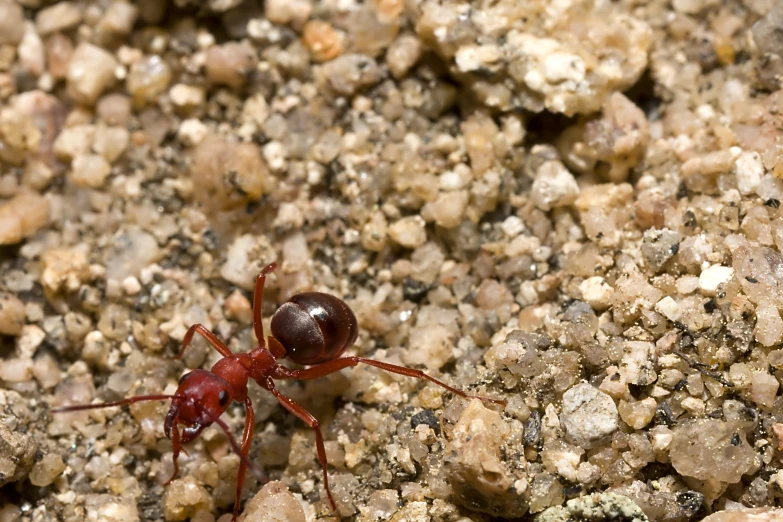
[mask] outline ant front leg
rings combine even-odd
[[[182,450],[179,432],[177,425],[176,418],[172,422],[171,436],[173,455],[173,473],[163,486],[167,486],[177,478],[179,472],[178,457]]]
[[[506,406],[506,401],[467,393],[451,386],[419,370],[365,358],[357,357],[343,357],[301,370],[282,370],[283,374],[275,377],[282,378],[290,378],[300,380],[307,380],[316,379],[359,364],[364,364],[382,369],[391,373],[427,380],[450,391],[455,394],[468,399],[478,399],[482,401]]]
[[[195,334],[198,333],[205,338],[208,343],[218,352],[225,357],[229,357],[233,355],[230,349],[211,332],[201,324],[195,324],[188,329],[183,339],[182,346],[176,357],[177,359],[181,359],[185,351],[192,341]]]
[[[264,267],[257,277],[255,286],[252,311],[253,311],[253,326],[256,337],[260,347],[265,347],[265,338],[262,320],[263,306],[263,294],[266,276],[275,271],[277,267],[277,263],[271,263]],[[285,349],[280,343],[271,338],[269,348],[274,357],[278,359],[285,356]]]
[[[308,425],[315,433],[318,458],[322,468],[325,489],[331,506],[333,511],[337,511],[336,504],[332,496],[329,484],[327,469],[327,458],[322,434],[319,421],[303,407],[281,393],[274,387],[274,383],[269,378],[264,386],[273,394],[285,409],[292,413]]]
[[[245,423],[241,447],[241,457],[245,457],[240,462],[236,483],[235,502],[232,519],[232,522],[236,522],[239,513],[242,495],[242,491],[247,467],[245,463],[251,444],[254,431],[254,409],[250,398],[246,396],[245,400],[246,414]]]

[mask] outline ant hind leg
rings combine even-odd
[[[506,406],[506,400],[497,399],[473,394],[469,394],[427,374],[420,370],[360,357],[343,357],[301,370],[288,370],[278,377],[302,380],[316,379],[359,364],[364,364],[382,369],[391,373],[427,380],[455,394],[468,399],[478,399],[482,401]]]
[[[330,489],[327,470],[327,458],[322,434],[319,421],[303,407],[281,393],[270,383],[267,388],[278,400],[285,409],[292,413],[308,425],[315,433],[318,458],[322,468],[325,489],[331,506],[333,511],[337,511],[336,505]]]

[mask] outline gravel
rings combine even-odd
[[[434,385],[360,366],[321,379],[278,386],[321,421],[339,516],[355,522],[457,522],[511,519],[664,521],[770,519],[783,500],[783,160],[783,51],[780,44],[782,1],[667,0],[598,2],[387,0],[366,2],[298,0],[118,1],[0,0],[0,483],[0,521],[230,521],[238,462],[222,432],[211,427],[185,449],[179,479],[164,486],[173,471],[171,445],[163,435],[166,401],[137,403],[132,407],[52,415],[52,406],[174,391],[185,369],[212,367],[219,356],[198,338],[180,362],[172,360],[189,326],[201,322],[237,352],[255,347],[251,307],[254,279],[261,267],[275,260],[280,269],[267,280],[263,321],[297,291],[325,291],[346,300],[358,318],[360,336],[348,354],[413,366],[464,390],[506,400],[506,407],[464,400]],[[312,433],[251,382],[257,425],[249,457],[272,478],[266,487],[248,476],[243,493],[244,520],[336,520],[327,504]],[[222,417],[237,435],[244,422],[243,408],[234,404]]]

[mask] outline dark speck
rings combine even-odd
[[[661,402],[656,411],[654,418],[655,423],[670,426],[675,424],[676,420],[670,406],[667,402]]]
[[[437,435],[440,431],[440,427],[438,419],[435,415],[433,411],[429,409],[425,409],[415,414],[411,418],[411,426],[415,429],[417,425],[423,424],[427,425],[434,430]]]
[[[704,496],[702,493],[694,491],[685,491],[678,494],[676,498],[678,504],[684,512],[684,515],[689,518],[696,514],[704,503]]]
[[[430,285],[421,282],[408,277],[403,282],[403,297],[407,300],[417,303],[422,300],[430,289]]]
[[[739,446],[741,444],[741,440],[740,437],[738,433],[735,433],[732,437],[730,441],[731,445],[735,446]]]
[[[745,279],[749,282],[754,284],[759,282],[758,281],[756,278],[755,278],[748,276],[745,277]]]
[[[711,299],[704,303],[704,308],[707,313],[711,313],[715,311],[717,308],[717,304],[714,299]]]
[[[537,446],[540,441],[541,417],[539,412],[536,409],[531,412],[530,418],[524,423],[523,440],[523,444],[526,446]]]
[[[771,199],[766,200],[764,204],[769,207],[774,208],[776,209],[780,207],[780,200],[773,198],[769,198]]]

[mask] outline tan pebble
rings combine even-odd
[[[186,520],[190,518],[199,510],[206,510],[210,511],[214,508],[212,495],[192,477],[186,477],[183,479],[177,479],[169,484],[163,498],[163,511],[165,519],[172,522]]]
[[[263,195],[269,193],[274,186],[275,180],[270,174],[257,146],[251,143],[237,143],[218,138],[207,138],[196,147],[191,168],[194,185],[194,196],[211,208],[225,209],[234,208],[260,198]]]
[[[303,31],[302,40],[314,60],[319,62],[323,62],[331,60],[342,54],[344,47],[344,35],[333,27],[328,23],[320,20],[312,20],[306,24]]]
[[[464,219],[470,196],[467,190],[461,190],[453,192],[441,192],[435,201],[426,204],[422,211],[422,215],[428,219],[433,219],[438,226],[448,229],[456,228]]]
[[[99,31],[116,35],[125,35],[130,33],[138,15],[138,9],[132,2],[122,1],[112,2],[106,10],[98,26]]]
[[[64,128],[56,138],[53,144],[55,155],[60,159],[67,161],[72,161],[74,157],[84,154],[88,154],[94,141],[96,131],[95,125],[76,125]]]
[[[49,75],[55,80],[59,80],[66,77],[69,63],[73,52],[73,45],[70,39],[59,33],[54,33],[45,40],[46,55]]]
[[[204,88],[180,83],[173,86],[169,92],[169,96],[174,106],[185,111],[189,111],[196,108],[200,107],[204,104],[206,96]]]
[[[764,371],[754,373],[751,379],[751,399],[758,407],[766,409],[772,409],[779,387],[779,383],[776,377]]]
[[[82,9],[73,2],[67,1],[63,1],[55,4],[38,12],[36,16],[36,26],[39,34],[45,36],[53,33],[64,32],[77,26],[82,20]]]
[[[375,4],[377,14],[380,20],[387,22],[397,19],[402,13],[405,2],[402,0],[378,0]]]
[[[274,481],[266,484],[252,499],[248,501],[243,512],[239,518],[239,522],[305,522],[306,518],[303,508],[295,496],[280,482]]]
[[[79,186],[93,188],[98,188],[102,186],[109,175],[111,171],[111,165],[101,156],[94,154],[88,154],[76,157],[73,161],[70,178],[73,183]]]
[[[638,430],[643,428],[653,420],[657,406],[657,402],[653,399],[648,397],[641,401],[631,403],[621,400],[618,407],[618,411],[622,420],[631,427]]]
[[[130,134],[124,127],[103,127],[98,129],[92,147],[94,151],[108,162],[112,163],[118,159],[127,149],[130,139]]]
[[[252,317],[252,308],[249,300],[239,290],[235,290],[226,298],[225,305],[225,312],[227,317],[243,323],[249,323]]]
[[[149,102],[155,101],[157,97],[168,89],[172,76],[171,70],[167,63],[159,56],[151,55],[137,61],[132,65],[126,80],[126,86],[127,90],[135,102],[140,105]]]
[[[0,0],[0,45],[16,45],[22,40],[25,28],[24,23],[24,14],[21,6],[14,0]]]
[[[55,387],[61,380],[60,368],[54,358],[47,354],[45,354],[35,359],[33,367],[33,375],[43,389],[47,390]]]
[[[416,248],[422,245],[426,242],[427,237],[424,220],[419,216],[408,216],[400,219],[391,224],[388,230],[389,236],[395,242],[407,248]]]
[[[47,454],[38,462],[34,465],[30,473],[29,479],[34,486],[43,487],[51,485],[54,481],[65,469],[65,465],[61,457],[55,454]]]
[[[445,468],[449,475],[452,488],[457,499],[464,503],[478,494],[489,505],[493,506],[493,515],[509,518],[521,517],[527,510],[526,502],[519,502],[514,485],[522,477],[518,470],[524,468],[512,468],[503,458],[503,446],[511,431],[508,423],[500,414],[487,408],[478,400],[472,400],[460,417],[453,431],[452,440],[446,445],[445,453],[452,456],[446,463]],[[411,520],[400,515],[407,510],[400,510],[392,520]],[[520,455],[517,461],[520,466],[526,466],[524,457]]]
[[[31,435],[25,434],[18,431],[12,431],[4,424],[0,422],[0,486],[20,480],[26,476],[30,470],[33,464],[36,450],[36,445],[34,440]]]
[[[205,140],[209,132],[208,127],[197,118],[190,118],[182,121],[177,134],[179,140],[185,145],[191,147],[197,146]]]
[[[778,449],[783,451],[783,423],[775,423],[772,427],[772,431],[775,436],[776,440],[776,444]]]
[[[97,46],[86,42],[80,44],[75,50],[72,56],[68,67],[67,80],[68,93],[75,101],[90,106],[94,104],[102,93],[116,82],[115,71],[118,65],[117,61],[111,53]]]
[[[389,47],[386,53],[386,63],[390,71],[395,78],[401,78],[406,75],[411,68],[416,64],[422,55],[423,49],[421,42],[418,37],[408,34],[403,34],[398,37]]]
[[[88,268],[87,257],[83,251],[75,249],[52,249],[44,253],[42,257],[43,270],[41,274],[41,282],[46,289],[55,292],[59,291],[66,284],[69,288],[78,287],[82,278],[86,276]]]
[[[273,23],[278,24],[290,24],[295,27],[300,27],[309,18],[313,8],[310,0],[267,0],[265,3],[265,14],[267,19]]]
[[[22,332],[25,322],[25,309],[24,304],[19,298],[12,294],[3,291],[0,295],[0,334],[9,335],[18,335]]]
[[[38,193],[25,191],[20,193],[4,204],[0,205],[0,244],[15,244],[34,234],[49,222],[50,210],[49,201]]]
[[[678,424],[673,428],[673,438],[670,446],[669,453],[673,467],[682,475],[700,480],[713,480],[736,484],[752,467],[755,453],[753,449],[748,443],[744,432],[733,422],[726,422],[715,419],[701,419],[695,421]]]
[[[771,507],[762,507],[760,508],[745,508],[737,510],[730,510],[716,512],[704,518],[701,522],[780,522],[783,518],[783,509]]]
[[[233,88],[238,88],[244,85],[250,72],[254,69],[258,60],[254,50],[246,45],[232,42],[219,46],[213,46],[207,51],[205,65],[207,77],[212,83],[226,85]]]
[[[118,93],[111,93],[100,98],[96,106],[96,111],[101,120],[108,125],[114,125],[124,127],[128,125],[131,114],[131,102],[129,97]]]

